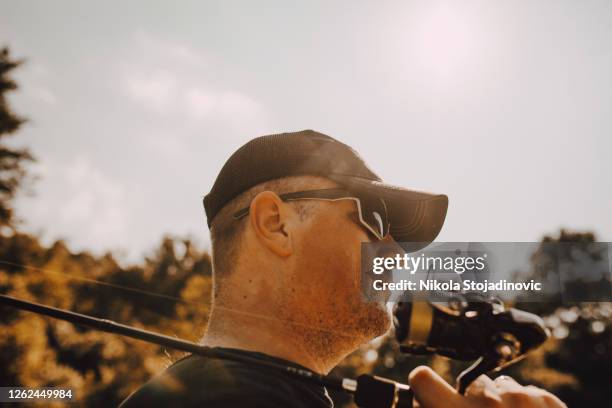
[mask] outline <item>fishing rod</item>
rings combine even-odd
[[[259,366],[277,370],[304,381],[326,386],[332,389],[348,393],[352,395],[357,406],[364,408],[412,408],[413,394],[409,386],[386,378],[365,374],[355,379],[324,375],[309,370],[242,355],[153,332],[118,323],[111,320],[98,318],[17,298],[11,296],[0,294],[0,303],[20,309],[62,320],[75,324],[89,327],[101,331],[120,335],[178,350],[210,358],[221,359]]]
[[[447,297],[434,302],[423,301],[398,302],[393,309],[393,321],[396,340],[400,343],[400,352],[421,355],[437,354],[462,361],[475,361],[472,365],[462,372],[457,379],[457,390],[463,395],[471,383],[482,374],[495,373],[525,357],[527,353],[537,348],[548,339],[549,333],[540,317],[514,308],[506,308],[499,299],[475,293],[449,293],[443,294]],[[321,385],[352,395],[356,405],[362,408],[413,408],[413,392],[408,385],[366,373],[355,379],[324,375],[308,370],[233,353],[118,323],[111,320],[97,318],[0,294],[0,303],[88,327],[211,358],[223,359],[275,369],[301,380]]]

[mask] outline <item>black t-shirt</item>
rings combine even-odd
[[[226,408],[230,407],[257,408],[333,408],[333,404],[324,386],[302,381],[275,369],[220,359],[214,359],[190,354],[176,362],[167,369],[134,392],[121,404],[119,408],[152,407],[179,407]],[[219,348],[233,353],[297,367],[305,368],[294,363],[260,353],[234,349]]]

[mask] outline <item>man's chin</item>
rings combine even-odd
[[[376,337],[377,337],[386,333],[391,329],[392,323],[392,314],[391,310],[386,307],[388,306],[384,303],[382,304],[382,308],[381,310],[384,316],[384,323],[382,324],[381,331]]]
[[[379,302],[373,302],[368,305],[368,316],[364,322],[364,328],[368,333],[368,337],[373,338],[378,337],[388,332],[391,327],[392,319],[392,315],[385,302],[381,301]]]

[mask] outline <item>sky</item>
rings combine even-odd
[[[14,74],[21,88],[10,97],[14,110],[30,119],[11,143],[29,147],[38,161],[28,169],[37,179],[14,203],[23,229],[40,235],[46,243],[63,238],[72,248],[100,253],[113,249],[125,262],[135,262],[153,251],[164,234],[191,237],[205,248],[210,245],[201,201],[229,155],[252,137],[311,128],[350,144],[387,183],[449,195],[449,211],[439,241],[536,241],[563,228],[594,231],[600,241],[612,241],[612,164],[608,157],[612,149],[612,1],[542,1],[268,1],[97,1],[0,1],[0,43],[11,47],[12,55],[27,60]]]

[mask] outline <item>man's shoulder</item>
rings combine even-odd
[[[215,407],[241,406],[246,407],[275,407],[279,406],[290,407],[312,406],[331,407],[321,396],[324,390],[299,382],[276,370],[230,361],[191,355],[180,360],[142,386],[123,402],[121,408],[148,406]],[[313,402],[320,402],[314,406]]]

